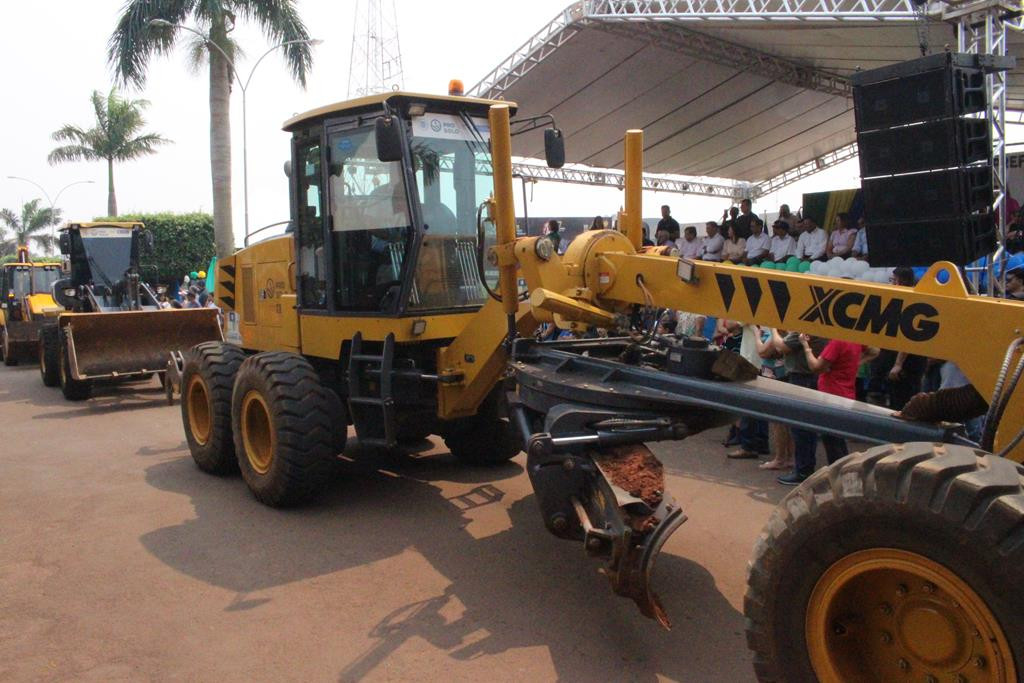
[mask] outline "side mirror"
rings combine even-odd
[[[292,175],[292,164],[291,160],[286,160],[283,167],[285,175],[290,179]]]
[[[375,126],[375,134],[377,150],[378,161],[387,162],[400,161],[403,156],[402,143],[397,119],[392,116],[381,116],[376,119]]]
[[[71,253],[71,237],[69,231],[63,231],[59,236],[59,247],[61,254],[66,254],[66,255]]]
[[[143,230],[141,233],[142,241],[145,253],[152,253],[154,249],[154,237],[153,233],[148,230]]]
[[[565,162],[565,154],[564,139],[560,130],[556,128],[549,128],[544,131],[545,158],[548,167],[553,168],[561,168]]]

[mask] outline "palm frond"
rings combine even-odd
[[[143,156],[155,153],[158,146],[165,144],[172,144],[172,141],[157,134],[145,134],[123,142],[115,159],[118,161],[125,161],[134,159]]]
[[[299,14],[294,0],[236,0],[234,5],[239,16],[259,24],[269,42],[280,43],[295,40],[309,40],[310,36],[306,27]],[[295,43],[284,47],[285,58],[294,79],[305,88],[307,74],[312,65],[312,46],[308,43]]]
[[[20,228],[20,221],[17,215],[10,209],[5,208],[0,210],[0,221],[3,221],[6,227],[16,231]]]
[[[92,147],[84,145],[66,145],[55,148],[51,150],[47,158],[49,164],[54,165],[59,163],[83,161],[94,161],[102,158],[96,153]]]
[[[201,0],[127,0],[116,27],[107,44],[108,62],[119,82],[141,87],[145,81],[147,66],[152,55],[168,54],[172,50],[179,30],[173,26],[153,26],[149,23],[154,19],[162,19],[172,24],[179,24],[187,20]]]

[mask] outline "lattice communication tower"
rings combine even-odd
[[[404,85],[395,0],[356,0],[348,84],[347,97],[352,98],[395,89],[401,89]]]

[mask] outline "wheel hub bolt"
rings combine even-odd
[[[910,666],[907,660],[901,658],[898,662],[899,668],[903,671],[909,670]]]
[[[842,636],[847,634],[847,628],[841,621],[836,621],[833,625],[833,632],[837,635]]]
[[[938,679],[933,675],[930,674],[925,677],[925,683],[938,683]]]
[[[957,674],[954,679],[955,683],[968,683],[968,680],[965,676],[961,674]]]
[[[898,597],[905,597],[908,592],[908,587],[904,584],[900,584],[896,590]]]
[[[984,668],[986,664],[986,661],[984,657],[980,655],[977,655],[974,660],[976,667],[980,668]]]
[[[930,594],[934,592],[935,587],[932,583],[927,582],[923,585],[922,589],[926,594]]]
[[[892,637],[890,633],[883,631],[881,637],[882,642],[885,644],[890,644],[892,641]]]
[[[883,603],[880,607],[881,610],[884,615],[889,616],[893,615],[893,610],[892,606],[887,603]]]

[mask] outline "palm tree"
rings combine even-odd
[[[27,246],[30,240],[34,241],[43,250],[48,251],[53,247],[53,236],[43,231],[61,221],[61,209],[45,208],[39,208],[40,199],[33,199],[23,205],[20,216],[10,209],[0,209],[0,222],[14,233],[13,241],[0,239],[0,249],[4,254],[11,253],[20,245]]]
[[[205,30],[209,67],[210,140],[215,237],[218,257],[228,256],[235,250],[231,210],[231,162],[229,104],[232,76],[231,67],[221,50],[233,60],[238,48],[230,37],[237,18],[253,21],[261,27],[268,40],[278,42],[309,40],[309,35],[295,7],[295,0],[128,0],[115,30],[108,43],[108,59],[120,80],[141,87],[144,83],[149,59],[152,55],[170,53],[179,34],[181,23],[192,20]],[[304,87],[313,56],[308,42],[296,42],[283,47],[288,65],[295,80]],[[168,24],[153,25],[153,19],[162,20]]]
[[[47,158],[50,164],[74,161],[87,161],[106,160],[108,168],[108,197],[107,216],[117,216],[117,206],[114,185],[113,166],[115,161],[119,162],[132,160],[142,156],[155,153],[157,146],[171,142],[155,133],[137,134],[145,124],[141,111],[150,104],[145,100],[130,100],[119,97],[116,88],[112,88],[106,98],[97,91],[93,91],[91,98],[96,119],[96,126],[87,130],[70,124],[64,126],[51,135],[55,141],[71,143],[53,149]]]

